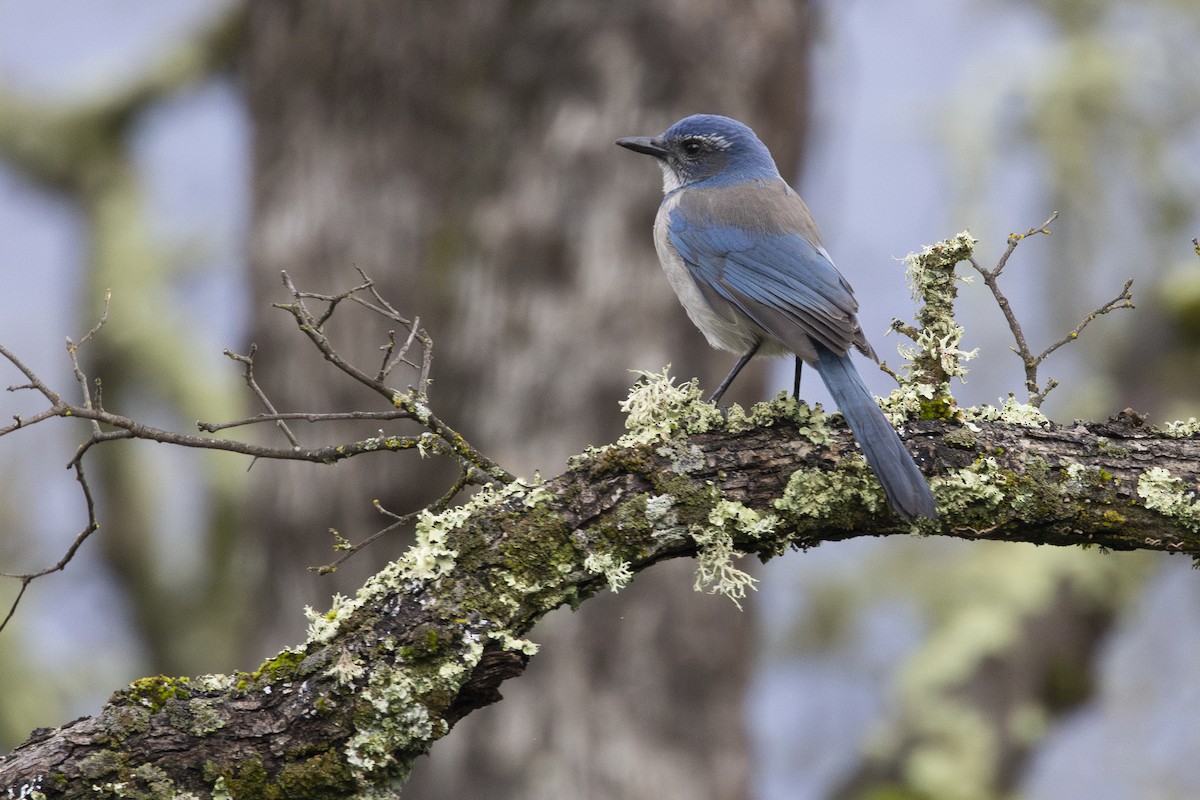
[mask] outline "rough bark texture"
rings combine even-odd
[[[0,787],[16,797],[35,789],[48,797],[157,797],[188,790],[201,797],[361,796],[400,785],[415,759],[465,714],[497,699],[499,682],[522,673],[533,646],[523,638],[540,616],[564,604],[578,604],[616,581],[621,563],[634,573],[667,559],[698,554],[702,563],[722,541],[763,558],[854,536],[902,534],[910,530],[889,512],[844,429],[825,427],[789,402],[776,402],[746,430],[725,429],[609,448],[578,458],[573,469],[538,488],[514,486],[473,503],[473,509],[369,582],[356,597],[315,618],[309,642],[268,661],[256,673],[186,679],[147,678],[118,693],[99,715],[40,732],[0,761]],[[933,478],[944,516],[921,531],[964,538],[1200,553],[1200,515],[1194,494],[1200,483],[1200,438],[1167,438],[1128,414],[1104,424],[1048,425],[916,423],[905,433],[910,447]]]
[[[245,73],[255,138],[251,256],[256,310],[263,309],[252,336],[260,346],[259,377],[281,410],[357,408],[361,399],[291,352],[293,332],[268,307],[281,298],[280,269],[316,291],[346,287],[357,265],[378,281],[385,296],[422,322],[437,343],[432,401],[479,447],[519,474],[557,474],[570,454],[620,433],[616,404],[629,385],[629,368],[659,369],[666,362],[712,386],[730,364],[729,356],[711,351],[683,314],[657,266],[649,235],[660,183],[653,166],[612,146],[618,136],[659,131],[688,112],[715,111],[744,118],[771,145],[785,174],[794,175],[801,156],[807,105],[808,3],[791,0],[713,1],[461,0],[430,2],[252,0]],[[513,691],[521,724],[497,729],[485,718],[467,723],[481,728],[424,766],[409,791],[422,797],[556,798],[585,785],[594,800],[642,791],[623,782],[658,772],[655,794],[696,800],[745,796],[745,743],[736,712],[750,668],[750,626],[737,627],[736,662],[714,649],[695,650],[704,630],[730,627],[739,616],[728,604],[692,604],[687,576],[664,574],[596,609],[548,620],[540,639],[563,637],[572,660],[547,660],[530,686]],[[255,470],[253,527],[266,543],[258,589],[260,657],[299,636],[298,605],[323,604],[333,591],[350,591],[395,553],[384,546],[355,558],[334,576],[314,577],[306,568],[331,560],[329,525],[355,541],[381,525],[370,499],[397,510],[423,505],[444,488],[446,475],[362,462],[314,479],[309,466],[260,464]],[[348,355],[373,364],[382,333],[338,324],[334,335]],[[629,681],[612,672],[634,662],[618,651],[641,647],[652,637],[662,662]],[[638,743],[612,768],[590,756],[612,740]],[[613,629],[621,617],[638,619],[641,633],[591,641],[589,631]],[[761,367],[736,389],[760,397]],[[668,608],[678,612],[668,624],[654,624]]]

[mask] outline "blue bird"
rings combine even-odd
[[[690,318],[712,346],[741,356],[709,400],[716,403],[751,357],[795,354],[795,391],[797,395],[803,363],[815,367],[846,419],[895,512],[906,520],[937,517],[936,504],[926,480],[877,404],[850,359],[851,348],[877,360],[856,318],[857,300],[821,243],[816,225],[805,203],[781,176],[769,151],[748,126],[727,117],[701,114],[682,119],[659,136],[621,138],[615,144],[654,157],[662,171],[664,197],[655,220],[654,237],[658,257],[670,283]]]

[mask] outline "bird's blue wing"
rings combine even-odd
[[[685,195],[671,211],[668,228],[669,239],[715,312],[728,316],[731,307],[807,361],[813,352],[811,341],[819,342],[837,354],[856,347],[873,356],[856,319],[857,304],[851,289],[824,252],[799,225],[780,224],[780,213],[748,217],[747,203],[759,198],[753,190],[738,196],[726,191],[727,203],[689,202]]]

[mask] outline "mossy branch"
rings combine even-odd
[[[580,603],[665,559],[708,554],[707,571],[729,574],[729,556],[744,552],[765,560],[789,550],[853,537],[912,533],[1074,546],[1200,553],[1200,438],[1166,435],[1130,413],[1104,423],[1071,425],[928,421],[908,425],[906,440],[930,475],[943,515],[912,528],[892,516],[846,429],[826,422],[819,410],[781,398],[723,419],[704,404],[685,402],[667,419],[641,420],[659,429],[646,436],[640,422],[622,442],[578,456],[570,470],[545,484],[514,483],[484,490],[465,506],[421,519],[416,547],[369,581],[354,598],[337,598],[329,612],[311,614],[310,639],[249,673],[193,678],[147,678],[117,693],[98,715],[39,732],[0,761],[0,789],[59,797],[164,796],[189,792],[198,797],[270,797],[279,785],[306,797],[367,796],[403,781],[415,760],[469,711],[497,700],[500,681],[520,674],[537,647],[526,638],[536,621],[553,608]]]
[[[696,557],[698,587],[742,600],[754,582],[735,560],[752,554],[765,561],[787,551],[860,536],[915,534],[1200,555],[1200,427],[1191,421],[1156,430],[1131,411],[1103,423],[1055,426],[1033,407],[1011,401],[1001,408],[960,409],[948,391],[965,358],[952,317],[954,265],[969,257],[974,241],[965,233],[909,259],[925,303],[918,328],[897,324],[921,349],[903,385],[932,405],[889,409],[903,424],[903,437],[930,479],[942,515],[908,525],[893,515],[849,432],[821,410],[782,396],[747,410],[734,406],[724,412],[704,402],[695,380],[677,386],[667,373],[644,374],[625,404],[629,434],[573,459],[567,472],[545,483],[514,480],[484,459],[463,453],[466,444],[432,415],[421,389],[428,362],[407,361],[421,376],[417,389],[399,393],[382,383],[399,344],[390,335],[379,375],[342,363],[321,330],[334,306],[370,289],[369,281],[342,295],[320,297],[296,291],[286,308],[323,355],[342,371],[386,397],[408,418],[424,425],[464,467],[461,486],[477,468],[494,480],[463,506],[450,508],[452,494],[416,515],[416,545],[366,583],[353,598],[337,596],[328,612],[309,611],[309,639],[248,673],[187,678],[147,677],[116,693],[98,715],[34,734],[0,762],[0,788],[17,797],[392,797],[418,759],[465,714],[499,699],[498,684],[521,673],[538,646],[527,638],[536,621],[554,608],[577,605],[606,588],[617,592],[642,571],[667,558]],[[63,401],[8,352],[0,350],[49,402],[52,409],[11,429],[58,415]],[[76,415],[98,422],[104,406],[89,392],[73,346],[69,351],[86,400]],[[307,308],[313,298],[330,304],[322,315]],[[272,410],[264,419],[281,422],[287,417]],[[117,437],[137,433],[118,424]]]

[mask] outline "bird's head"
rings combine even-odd
[[[655,157],[664,175],[664,193],[703,182],[705,186],[716,186],[756,179],[778,178],[779,173],[769,151],[748,126],[730,118],[716,115],[700,114],[687,117],[677,122],[660,135],[652,137],[629,137],[616,140],[618,146]]]

